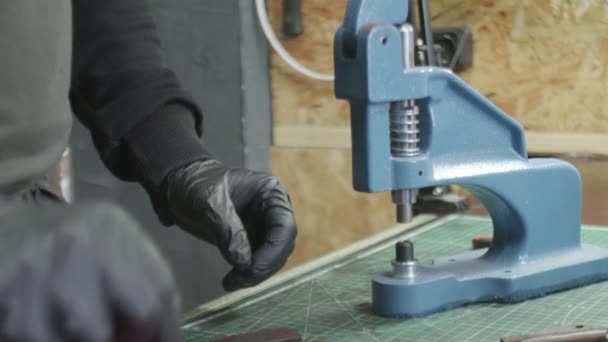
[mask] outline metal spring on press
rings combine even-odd
[[[411,157],[420,154],[419,140],[419,108],[411,101],[406,101],[391,105],[390,114],[390,138],[391,154],[396,157]]]

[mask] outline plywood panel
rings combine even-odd
[[[596,160],[572,159],[568,160],[575,165],[581,174],[583,194],[582,203],[582,222],[585,224],[604,225],[608,225],[608,160]]]
[[[527,129],[534,131],[608,133],[608,71],[608,7],[603,0],[533,0],[523,1],[501,0],[432,0],[434,25],[468,25],[473,28],[475,40],[475,67],[461,76],[504,110],[522,122]],[[294,72],[274,54],[272,61],[272,72],[275,124],[279,126],[302,126],[344,127],[348,125],[348,104],[334,99],[332,83],[308,80]],[[304,0],[305,34],[297,38],[284,40],[286,48],[302,63],[320,72],[332,72],[332,50],[333,34],[342,21],[346,1]],[[281,1],[269,1],[271,15],[276,31],[280,34]]]
[[[275,125],[301,125],[342,126],[349,122],[348,104],[343,101],[337,101],[334,96],[333,83],[313,80],[307,78],[294,71],[273,52],[271,73],[272,85],[274,121]],[[304,34],[295,38],[281,39],[284,46],[293,56],[297,60],[308,68],[321,73],[333,74],[333,40],[334,34],[342,22],[347,0],[306,0],[301,2],[303,7]],[[268,2],[269,14],[275,31],[280,38],[281,31],[282,1],[272,0]]]
[[[526,131],[527,149],[529,153],[534,154],[556,155],[564,154],[608,156],[608,134],[590,133],[557,133],[533,131]],[[351,148],[351,128],[343,127],[294,126],[278,126],[273,128],[274,140],[274,144],[283,147],[337,148]]]
[[[369,236],[388,227],[396,226],[394,210],[389,194],[368,194],[356,193],[352,187],[351,159],[350,150],[344,149],[320,149],[272,148],[271,161],[273,171],[285,183],[293,202],[299,233],[295,251],[290,261],[290,265],[315,258]]]

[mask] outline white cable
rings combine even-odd
[[[313,79],[323,81],[334,81],[334,75],[326,74],[321,74],[310,70],[298,62],[287,52],[274,33],[270,24],[267,12],[265,6],[265,0],[256,0],[256,9],[260,23],[260,24],[267,39],[273,48],[282,59],[286,63],[301,74]]]

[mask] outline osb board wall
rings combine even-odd
[[[608,5],[602,0],[432,0],[433,25],[467,25],[473,29],[475,41],[475,67],[461,76],[505,111],[519,120],[528,130],[544,132],[608,133],[608,69]],[[334,99],[332,82],[319,82],[300,76],[273,54],[272,61],[272,77],[274,121],[277,127],[311,126],[328,127],[347,127],[349,120],[347,103]],[[282,40],[287,50],[301,63],[318,72],[333,73],[333,36],[343,17],[347,0],[304,0],[303,5],[305,32],[301,37]],[[281,0],[270,0],[269,12],[275,31],[281,37]]]
[[[274,147],[271,153],[273,173],[279,176],[289,191],[293,205],[299,230],[295,251],[289,261],[290,266],[307,261],[344,247],[384,229],[396,225],[394,208],[389,193],[373,194],[356,193],[352,188],[351,158],[350,151],[342,149],[312,149],[282,148]]]

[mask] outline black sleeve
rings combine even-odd
[[[72,73],[70,99],[75,115],[90,131],[97,149],[106,166],[118,177],[124,180],[145,182],[157,184],[172,170],[195,160],[207,158],[208,153],[200,140],[203,116],[200,109],[193,99],[181,88],[176,76],[164,63],[161,46],[154,22],[147,6],[147,0],[73,0],[73,27],[74,31]]]

